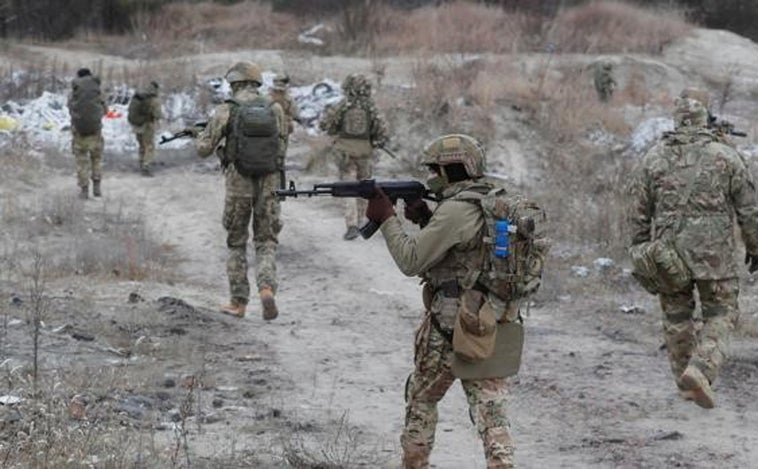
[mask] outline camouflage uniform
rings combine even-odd
[[[247,273],[248,268],[246,248],[249,235],[249,226],[252,218],[253,237],[256,267],[256,282],[259,290],[269,286],[275,292],[277,287],[275,256],[278,243],[278,235],[282,227],[280,219],[280,205],[272,191],[278,188],[278,175],[274,173],[265,176],[249,178],[240,175],[232,163],[225,167],[226,192],[222,223],[227,232],[227,244],[229,251],[227,271],[232,302],[245,305],[249,302],[250,289]],[[230,113],[230,105],[225,103],[217,107],[207,126],[198,136],[196,143],[197,152],[202,157],[206,157],[213,153],[225,137]],[[244,102],[259,97],[258,88],[251,84],[247,84],[233,93],[234,100]],[[281,139],[287,135],[281,130],[286,128],[283,111],[279,105],[275,104],[271,107],[276,115]],[[223,162],[223,149],[219,149],[219,156]]]
[[[449,182],[435,178],[429,179],[429,187],[437,194],[439,202],[433,212],[428,213],[426,222],[408,218],[423,227],[413,236],[406,233],[398,217],[391,213],[380,226],[389,251],[400,270],[407,276],[421,276],[425,283],[424,299],[426,314],[415,335],[414,368],[407,385],[405,426],[401,438],[405,469],[427,468],[434,441],[438,416],[437,405],[457,378],[452,371],[454,352],[451,340],[463,286],[470,282],[472,273],[481,270],[485,220],[481,207],[470,200],[469,194],[487,194],[493,187],[473,180],[482,176],[484,153],[477,143],[478,162],[466,166],[467,179]],[[505,378],[460,380],[483,445],[488,468],[512,468],[514,448],[506,415],[507,382]],[[460,137],[473,141],[470,137],[454,135],[441,137],[428,145],[425,154],[435,153],[442,162],[447,155],[459,160],[471,149],[456,143]],[[518,302],[500,302],[495,313],[500,320],[513,321],[518,317]],[[378,223],[371,212],[375,202],[372,198],[366,216]],[[449,140],[455,146],[445,146]]]
[[[594,85],[598,95],[598,97],[602,102],[606,102],[610,100],[615,90],[617,84],[613,76],[613,64],[610,62],[595,63],[594,70]]]
[[[648,152],[635,172],[630,187],[631,201],[630,220],[633,247],[660,240],[673,247],[691,274],[689,285],[680,291],[662,290],[659,295],[663,316],[663,329],[672,371],[680,389],[685,389],[682,382],[683,373],[691,367],[698,369],[710,383],[714,382],[727,355],[728,340],[739,315],[738,304],[739,288],[735,261],[734,218],[740,226],[743,240],[750,256],[758,255],[758,201],[753,180],[744,160],[733,148],[720,142],[718,137],[707,128],[706,112],[702,104],[692,99],[681,98],[677,100],[676,130],[665,134],[660,143]],[[694,293],[696,288],[701,302],[702,324],[698,324],[693,316],[696,305]]]
[[[326,116],[320,123],[320,129],[335,137],[333,150],[336,157],[339,174],[339,180],[359,180],[371,178],[373,170],[372,153],[374,148],[385,145],[388,141],[387,128],[385,121],[380,115],[371,96],[370,84],[363,75],[349,75],[343,84],[343,88],[348,96],[328,111]],[[349,138],[341,135],[346,111],[357,104],[367,110],[370,117],[369,125],[370,129],[368,138]],[[362,220],[366,207],[366,201],[362,199],[348,198],[345,201],[345,222],[348,229],[345,239],[352,239],[358,235],[357,228]]]
[[[148,101],[149,111],[149,117],[147,121],[140,125],[132,125],[132,129],[137,140],[139,148],[138,153],[140,167],[145,173],[149,173],[149,169],[154,158],[156,129],[158,122],[163,116],[161,104],[158,98],[158,86],[152,83],[146,90],[138,92]]]
[[[104,140],[102,134],[102,128],[93,134],[80,136],[72,122],[71,128],[72,134],[72,152],[75,158],[77,173],[77,183],[85,197],[89,189],[90,178],[96,188],[96,195],[99,195],[99,187],[102,176],[101,164],[104,146]],[[75,88],[82,85],[84,81],[96,80],[99,88],[99,78],[89,75],[79,76],[72,81],[72,89],[68,97],[69,112],[73,116],[75,112]],[[108,111],[107,105],[102,95],[98,98],[102,106],[100,118],[106,115]]]

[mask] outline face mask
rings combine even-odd
[[[446,176],[440,175],[435,175],[427,179],[427,185],[432,192],[436,194],[440,194],[448,185],[448,181]]]

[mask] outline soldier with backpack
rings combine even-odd
[[[386,123],[379,114],[371,95],[371,86],[365,76],[360,74],[351,74],[344,80],[342,87],[346,97],[330,110],[320,124],[322,130],[335,137],[333,149],[336,154],[340,180],[359,180],[371,178],[373,170],[372,152],[374,148],[383,147],[388,141]],[[346,241],[359,237],[359,227],[366,205],[366,200],[347,198],[345,202],[345,219],[347,230],[343,237]]]
[[[102,96],[99,77],[93,76],[89,69],[81,68],[72,82],[72,87],[68,100],[68,107],[71,118],[72,142],[72,151],[75,157],[77,169],[77,180],[80,191],[80,198],[85,199],[89,198],[89,178],[93,184],[93,196],[101,197],[101,162],[104,144],[102,133],[102,119],[108,112],[107,106]]]
[[[128,109],[128,121],[131,125],[139,146],[139,159],[140,169],[143,176],[153,176],[150,167],[153,160],[155,148],[155,135],[157,122],[162,118],[162,110],[158,95],[159,86],[157,82],[151,81],[145,89],[136,92],[130,101]]]
[[[280,153],[286,133],[286,124],[282,108],[268,97],[258,93],[262,80],[260,66],[250,62],[237,62],[225,75],[232,88],[232,99],[218,106],[205,128],[197,135],[196,148],[200,157],[207,157],[216,151],[224,168],[226,192],[222,223],[227,232],[227,246],[229,250],[227,269],[230,291],[230,303],[221,307],[220,312],[240,318],[244,317],[250,294],[250,287],[247,275],[247,243],[252,219],[256,280],[265,320],[272,320],[279,315],[274,299],[277,286],[275,256],[281,227],[279,202],[273,192],[279,185]]]
[[[523,343],[520,308],[527,297],[539,287],[545,257],[549,246],[539,227],[545,215],[537,205],[520,195],[481,181],[485,163],[484,149],[475,139],[466,135],[455,134],[442,136],[430,142],[423,151],[422,162],[429,170],[428,188],[437,195],[438,202],[433,212],[422,199],[406,204],[404,217],[422,228],[417,234],[407,234],[394,211],[392,203],[380,189],[368,203],[366,217],[381,227],[389,252],[402,272],[409,276],[420,276],[424,282],[423,297],[426,314],[415,336],[415,367],[406,384],[406,418],[401,440],[404,468],[427,468],[435,436],[438,403],[456,379],[460,379],[470,407],[470,414],[482,439],[488,468],[512,468],[514,448],[506,415],[506,378],[517,372]]]

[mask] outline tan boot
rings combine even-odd
[[[101,197],[102,193],[101,192],[101,187],[100,180],[93,180],[93,196],[96,197]]]
[[[89,198],[89,189],[88,185],[84,185],[86,186],[80,186],[79,198],[85,200]]]
[[[229,304],[222,306],[219,311],[224,314],[230,315],[239,318],[244,318],[246,309],[246,304],[236,301],[232,300]]]
[[[275,319],[278,315],[278,310],[274,298],[274,294],[272,288],[268,286],[264,286],[259,293],[263,309],[262,314],[264,320],[271,320]]]
[[[680,379],[682,390],[680,394],[687,400],[691,399],[699,406],[703,408],[710,409],[715,406],[714,399],[714,394],[711,388],[708,380],[698,368],[690,364],[685,370]]]

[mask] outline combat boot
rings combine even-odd
[[[354,226],[349,226],[346,232],[343,236],[344,241],[345,240],[352,240],[357,238],[360,234],[358,227]]]
[[[96,197],[101,197],[102,193],[101,192],[101,181],[99,180],[93,180],[93,196]]]
[[[230,315],[239,318],[244,318],[246,309],[246,304],[238,301],[232,300],[229,304],[222,306],[219,311],[224,314]]]
[[[79,198],[85,200],[89,198],[89,189],[88,185],[83,185],[85,186],[80,186]]]
[[[260,290],[259,294],[261,302],[263,308],[262,315],[264,320],[271,320],[275,319],[278,315],[278,310],[274,298],[274,294],[272,288],[266,285]]]
[[[153,175],[149,165],[142,165],[141,168],[141,172],[142,176],[147,177],[152,177]]]
[[[714,407],[714,394],[711,388],[708,380],[698,368],[690,364],[681,376],[680,381],[682,389],[681,396],[687,400],[693,400],[699,406],[703,408],[710,409]]]

